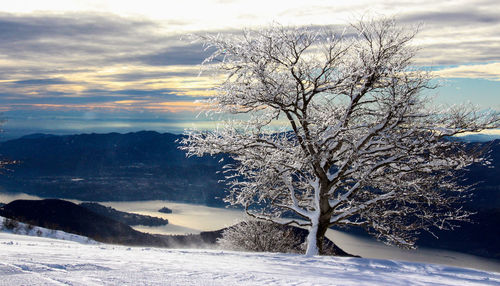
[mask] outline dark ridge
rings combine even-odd
[[[45,200],[17,200],[5,205],[0,210],[0,215],[12,219],[22,222],[51,229],[60,230],[71,233],[86,236],[100,242],[130,245],[144,245],[167,246],[166,242],[152,235],[139,232],[125,224],[95,213],[83,207],[68,201],[53,199]]]
[[[500,243],[498,243],[500,235],[500,208],[496,209],[482,210],[471,216],[472,222],[466,222],[458,223],[459,227],[451,231],[437,231],[433,232],[438,236],[438,239],[428,233],[422,233],[419,237],[416,245],[433,248],[450,250],[462,252],[484,257],[492,258],[500,260]]]
[[[56,137],[56,135],[40,133],[33,133],[35,134],[31,134],[20,137],[20,139],[42,139],[47,138]]]
[[[185,152],[179,149],[178,140],[182,139],[181,135],[148,131],[131,133],[87,134],[62,136],[53,136],[37,134],[0,143],[0,158],[11,159],[19,163],[9,167],[12,171],[0,177],[0,186],[7,192],[22,192],[47,198],[59,198],[76,199],[84,201],[120,201],[143,200],[172,200],[216,206],[225,206],[221,199],[225,186],[219,182],[223,175],[217,173],[222,165],[218,163],[221,157],[187,158]]]
[[[100,204],[93,202],[84,202],[79,205],[95,213],[112,219],[130,226],[138,225],[153,226],[159,226],[168,224],[168,220],[161,218],[145,215],[130,213],[119,211],[111,207],[104,206]]]

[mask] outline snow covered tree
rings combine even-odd
[[[291,228],[287,228],[275,223],[265,221],[249,220],[237,224],[224,230],[222,234],[222,237],[217,240],[217,244],[222,248],[225,249],[241,251],[264,252],[299,253],[304,251],[301,248],[301,239],[295,234]]]
[[[229,193],[225,200],[229,203],[243,205],[253,218],[309,227],[307,255],[322,253],[322,242],[328,227],[350,225],[363,227],[383,242],[413,248],[416,234],[421,230],[452,229],[454,221],[465,219],[469,214],[457,206],[467,189],[456,182],[455,172],[483,159],[460,143],[446,138],[458,134],[498,127],[499,114],[492,111],[481,111],[469,105],[441,108],[435,107],[423,91],[432,87],[430,73],[411,67],[416,50],[410,43],[417,31],[398,26],[393,19],[355,23],[339,34],[330,29],[286,27],[276,24],[264,29],[244,31],[241,35],[209,35],[201,37],[208,48],[215,52],[204,61],[204,66],[225,77],[215,89],[215,95],[206,101],[210,107],[209,113],[233,114],[213,131],[187,130],[181,146],[190,155],[229,154],[235,162],[225,166]]]

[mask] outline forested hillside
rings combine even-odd
[[[65,136],[56,136],[37,134],[0,143],[0,156],[17,161],[0,179],[0,187],[6,192],[21,192],[44,197],[52,197],[76,199],[88,201],[112,201],[161,199],[182,201],[212,205],[223,205],[220,199],[224,185],[217,183],[221,176],[215,173],[219,170],[218,158],[207,157],[201,158],[186,158],[185,153],[177,148],[176,141],[182,136],[173,134],[142,131],[136,133],[120,134],[116,133],[102,134],[89,134]]]

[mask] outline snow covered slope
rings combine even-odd
[[[4,232],[23,235],[34,236],[64,240],[73,241],[81,243],[98,244],[96,241],[87,237],[65,232],[63,231],[44,228],[42,227],[34,226],[19,222],[15,221],[16,226],[10,229],[4,226],[4,221],[7,219],[1,216],[0,217],[0,232]]]
[[[96,245],[5,233],[0,233],[0,285],[500,285],[500,273],[489,272],[445,266],[371,259],[320,257],[306,257],[299,255],[245,253],[210,250],[181,250],[117,246],[100,244]]]

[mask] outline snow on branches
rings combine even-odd
[[[223,249],[241,251],[264,252],[300,253],[304,252],[303,251],[300,237],[296,234],[294,232],[292,228],[287,228],[274,223],[264,221],[248,220],[230,227],[224,230],[221,238],[217,239],[218,246]]]
[[[385,242],[412,248],[418,230],[447,229],[453,228],[453,221],[465,219],[468,213],[455,206],[468,188],[458,185],[454,177],[455,172],[483,159],[477,153],[464,150],[460,143],[444,139],[451,135],[499,127],[499,115],[494,112],[481,112],[471,107],[434,108],[421,91],[432,88],[430,73],[412,68],[412,59],[417,51],[409,44],[417,32],[398,26],[393,19],[360,22],[338,34],[328,29],[283,27],[277,24],[257,31],[248,30],[239,35],[210,35],[201,37],[207,47],[216,51],[204,61],[205,66],[227,77],[216,89],[216,94],[207,100],[212,112],[247,116],[247,120],[228,120],[214,131],[189,130],[181,148],[190,155],[229,154],[236,163],[226,166],[227,182],[230,188],[226,201],[245,206],[251,216],[276,222],[309,226],[307,255],[321,254],[323,238],[327,228],[336,225],[354,225],[363,227]],[[271,127],[281,124],[282,128],[277,131]]]

